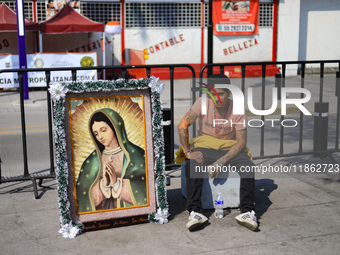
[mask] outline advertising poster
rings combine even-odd
[[[86,67],[97,66],[97,52],[88,52],[86,53],[56,53],[52,54],[48,53],[40,54],[27,54],[27,68],[45,68],[78,67]],[[19,68],[19,60],[18,55],[10,54],[0,55],[0,69],[15,69]],[[0,74],[0,88],[4,88],[19,87],[18,74],[9,72]],[[46,86],[46,79],[45,72],[37,71],[37,72],[28,72],[28,87],[42,87]],[[72,81],[71,71],[51,71],[51,82],[63,82]],[[77,81],[90,81],[97,80],[97,70],[86,70],[84,71],[77,71]]]
[[[258,28],[259,6],[259,0],[239,1],[226,1],[218,0],[213,2],[213,20],[214,28],[213,33],[216,35],[247,35],[258,34]]]

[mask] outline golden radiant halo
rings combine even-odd
[[[143,96],[138,96],[126,97],[102,98],[95,98],[69,99],[69,106],[72,100],[84,100],[81,104],[77,106],[74,112],[70,114],[71,136],[73,152],[73,167],[76,181],[79,175],[80,169],[85,159],[96,149],[91,138],[88,128],[88,122],[92,113],[97,110],[104,108],[109,108],[114,110],[123,118],[128,138],[131,142],[145,150],[145,126],[143,112],[144,112],[143,105]]]

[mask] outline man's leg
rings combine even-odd
[[[226,165],[235,166],[240,176],[240,199],[241,213],[242,213],[254,210],[254,202],[255,182],[255,178],[254,180],[255,175],[253,171],[247,172],[240,172],[241,167],[249,166],[249,168],[255,165],[251,160],[246,152],[241,152],[229,161]],[[210,165],[214,163],[218,159],[225,155],[228,151],[200,148],[200,150],[204,156],[204,165]]]
[[[240,175],[240,205],[241,213],[243,213],[254,210],[254,203],[255,181],[255,175],[252,167],[256,165],[253,163],[249,157],[246,152],[242,152],[236,156],[229,161],[229,164],[236,167],[239,175]],[[252,171],[240,171],[245,169],[250,170]]]
[[[204,178],[207,178],[207,175],[196,173],[194,174],[195,166],[207,166],[212,164],[216,160],[215,157],[216,156],[215,152],[216,150],[201,148],[193,151],[198,151],[202,152],[204,158],[204,162],[202,165],[198,163],[194,160],[186,160],[185,171],[186,177],[187,209],[189,212],[193,211],[198,212],[202,212],[202,206],[201,199],[202,189]],[[192,174],[199,178],[190,178],[190,171],[192,171]]]
[[[254,164],[249,157],[246,152],[242,152],[237,155],[227,162],[226,166],[235,166],[240,177],[240,200],[241,214],[236,217],[236,220],[242,225],[252,230],[256,230],[258,225],[256,215],[254,211],[255,176],[254,172],[252,168]],[[218,159],[225,155],[228,151],[215,150],[209,149],[199,149],[204,153],[205,164],[208,165],[214,163]],[[240,171],[245,169],[250,171]]]
[[[190,166],[191,160],[186,159],[186,163],[185,167],[186,181],[186,208],[189,212],[193,211],[201,213],[202,211],[201,197],[203,182],[204,178],[191,178],[190,175]],[[191,163],[195,164],[195,161]]]
[[[204,223],[208,220],[208,218],[202,214],[202,208],[201,197],[203,182],[204,178],[191,178],[190,175],[190,164],[191,162],[194,166],[195,165],[195,161],[193,160],[191,161],[187,159],[186,162],[185,168],[186,180],[186,207],[190,214],[189,216],[189,220],[186,226],[188,229],[190,231],[196,228]]]
[[[251,230],[256,230],[258,226],[257,219],[254,209],[255,208],[254,204],[255,182],[255,176],[253,167],[255,164],[251,161],[249,157],[245,152],[242,152],[229,161],[230,165],[236,166],[241,179],[240,182],[240,198],[241,214],[235,217],[238,223],[246,227]]]

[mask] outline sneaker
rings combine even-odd
[[[256,215],[254,211],[252,210],[251,212],[247,212],[239,215],[235,217],[236,221],[241,225],[246,227],[251,230],[254,231],[257,229],[258,225]]]
[[[189,220],[186,226],[188,229],[190,231],[196,228],[204,223],[208,220],[208,218],[200,213],[199,213],[192,211],[189,216]]]

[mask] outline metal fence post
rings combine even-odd
[[[336,126],[336,136],[335,149],[339,149],[339,139],[340,119],[340,72],[338,72],[340,71],[336,72],[336,86],[335,91],[336,91],[335,95],[337,98],[337,103]]]
[[[327,102],[319,103],[321,102],[315,102],[314,121],[314,131],[313,152],[313,156],[315,157],[319,157],[326,153],[318,153],[318,151],[325,151],[327,150],[328,140],[328,119],[329,103]]]
[[[278,95],[278,100],[281,100],[281,80],[282,76],[281,73],[276,73],[275,76],[275,87],[277,88],[278,92],[277,97]]]
[[[165,163],[167,164],[171,164],[172,162],[172,158],[173,152],[171,152],[171,142],[172,144],[171,135],[171,109],[169,108],[164,108],[163,110],[162,108],[163,114],[163,121],[162,126],[163,124],[164,141],[164,145]]]

